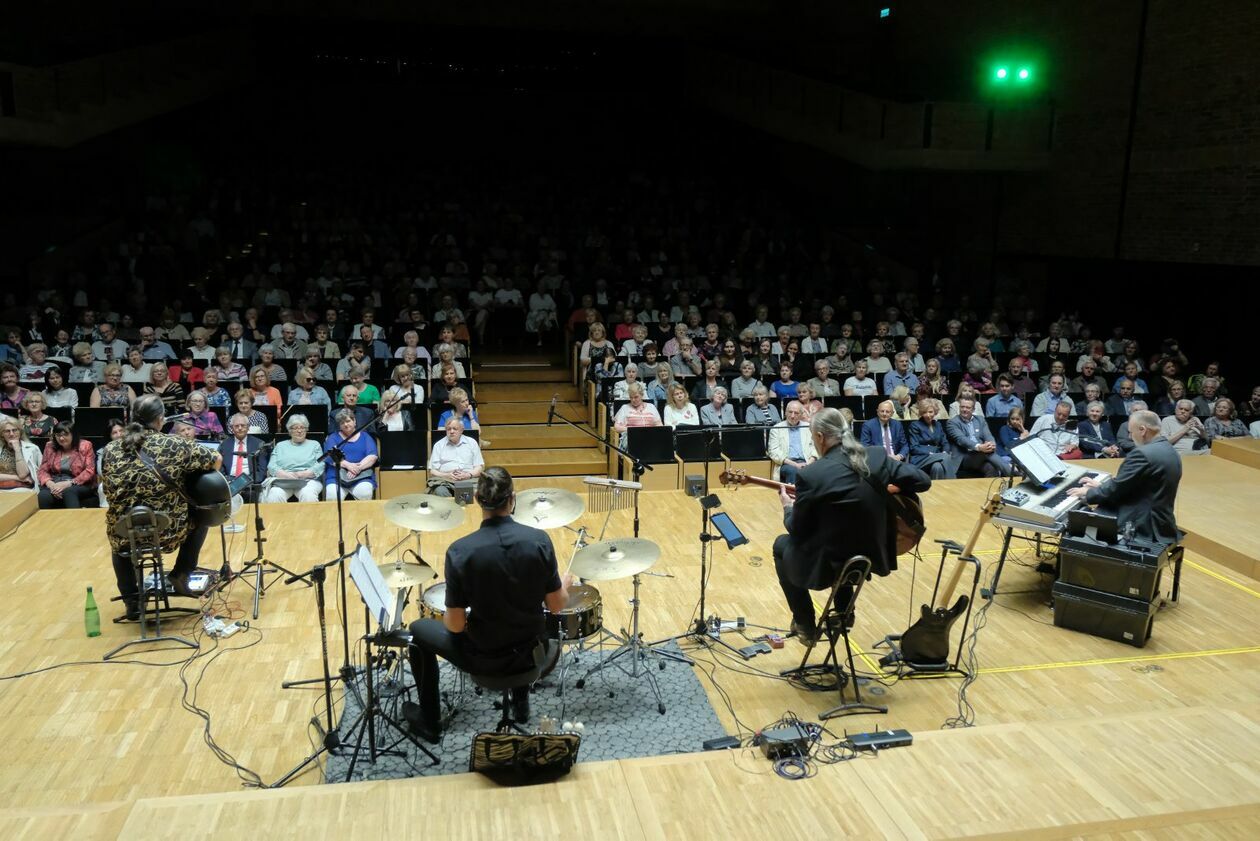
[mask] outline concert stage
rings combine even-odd
[[[808,781],[780,780],[757,749],[580,764],[567,778],[540,788],[505,790],[476,775],[322,786],[313,770],[282,791],[247,791],[202,742],[203,722],[181,708],[179,669],[122,664],[70,666],[0,684],[5,761],[0,769],[0,830],[8,838],[216,835],[229,837],[264,828],[270,835],[471,837],[568,833],[634,838],[795,836],[932,837],[1037,833],[1038,837],[1137,833],[1159,837],[1260,835],[1260,582],[1240,573],[1260,569],[1260,544],[1250,534],[1260,502],[1260,471],[1219,456],[1188,458],[1177,514],[1189,533],[1180,604],[1161,611],[1144,650],[1053,627],[1046,577],[1035,572],[1031,546],[1021,548],[1004,569],[1002,590],[978,636],[979,678],[968,691],[978,726],[964,730],[939,729],[957,710],[958,679],[938,678],[864,686],[864,696],[890,712],[829,722],[835,733],[902,727],[914,733],[913,746],[835,766],[824,766]],[[94,583],[101,598],[114,592],[101,511],[38,512],[1,543],[0,673],[6,675],[73,661],[93,661],[138,630],[109,624],[118,607],[103,602],[104,634],[87,640],[81,624],[83,586]],[[319,642],[313,591],[276,583],[263,600],[257,645],[224,654],[208,666],[197,697],[218,743],[270,783],[311,752],[309,718],[322,693],[280,689],[281,681],[319,674]],[[875,579],[863,593],[853,637],[862,670],[876,668],[872,641],[905,629],[910,609],[927,598],[938,558],[933,539],[966,540],[991,489],[987,480],[940,482],[924,499],[929,530],[918,567],[906,556],[892,577]],[[707,600],[709,612],[770,627],[788,624],[769,550],[782,521],[774,492],[750,487],[717,492],[751,543],[732,551],[717,543]],[[651,640],[681,632],[693,616],[699,591],[699,503],[674,491],[642,495],[642,536],[660,543],[663,556],[641,586],[644,631]],[[745,662],[698,650],[701,682],[728,733],[764,726],[791,710],[807,721],[835,703],[835,694],[804,691],[767,676],[799,662],[802,648],[791,640],[785,649]],[[334,507],[263,506],[271,556],[286,567],[303,569],[337,554]],[[373,547],[389,546],[403,535],[383,518],[383,502],[346,504],[346,540],[367,524]],[[629,616],[630,581],[600,582],[606,626],[619,628]],[[448,542],[473,528],[476,512],[469,509],[463,529],[423,537],[421,553],[438,567]],[[252,525],[228,543],[234,569],[254,555]],[[987,579],[1001,542],[997,528],[987,527],[978,544]],[[177,663],[182,653],[136,650],[127,659]],[[340,665],[340,623],[330,594],[333,666]],[[628,536],[632,517],[625,511],[613,514],[608,537]],[[563,564],[572,555],[567,530],[552,531]],[[251,591],[238,581],[230,598],[248,612]],[[201,565],[217,567],[220,547],[212,534]],[[581,720],[581,691],[569,687],[570,716]],[[597,532],[604,515],[587,512],[578,522]],[[230,649],[253,641],[253,630],[224,641]],[[351,631],[362,630],[361,608],[351,607]]]

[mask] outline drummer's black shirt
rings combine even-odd
[[[508,517],[493,517],[483,520],[478,530],[452,543],[445,557],[446,606],[468,608],[467,641],[477,652],[490,656],[506,654],[530,644],[542,636],[544,629],[543,602],[545,595],[561,588],[556,555],[550,538],[544,531],[518,523]]]

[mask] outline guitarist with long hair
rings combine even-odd
[[[836,566],[855,555],[869,556],[874,574],[885,576],[896,568],[895,526],[887,505],[890,486],[904,494],[925,492],[931,487],[931,479],[918,468],[889,457],[882,448],[862,446],[854,437],[851,427],[838,410],[829,408],[819,411],[810,422],[810,434],[820,458],[796,475],[795,502],[782,487],[780,493],[787,533],[778,537],[772,547],[777,575],[792,616],[792,630],[809,646],[819,637],[810,590],[828,589],[834,582]]]

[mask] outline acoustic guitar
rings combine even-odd
[[[1000,494],[994,493],[984,506],[969,538],[959,555],[954,569],[944,587],[938,594],[936,605],[922,604],[920,618],[901,635],[900,646],[901,660],[916,665],[942,666],[948,663],[950,645],[949,636],[953,623],[966,611],[970,599],[965,595],[960,596],[952,607],[946,607],[960,580],[967,559],[971,557],[982,530],[998,510],[1001,503]]]
[[[888,485],[886,501],[890,512],[894,517],[896,533],[896,554],[901,555],[910,552],[918,545],[926,530],[925,520],[921,503],[916,494],[902,493],[895,485]],[[738,469],[722,472],[719,479],[726,486],[751,484],[769,488],[782,489],[790,496],[795,498],[795,485],[749,475],[746,470]]]

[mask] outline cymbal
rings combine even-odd
[[[639,538],[623,538],[594,543],[578,551],[571,562],[570,571],[574,576],[587,580],[602,581],[622,578],[640,573],[651,568],[660,555],[660,547],[650,540]]]
[[[388,587],[393,590],[402,589],[416,585],[426,583],[437,577],[437,573],[426,564],[402,563],[387,563],[378,565],[378,569],[384,578]]]
[[[585,503],[578,494],[563,489],[540,487],[522,491],[516,494],[516,506],[513,516],[516,521],[541,529],[557,528],[569,524],[585,512]]]
[[[386,519],[398,526],[414,531],[429,532],[441,532],[459,527],[464,521],[464,510],[451,498],[425,494],[411,494],[392,499],[387,502],[384,510]]]

